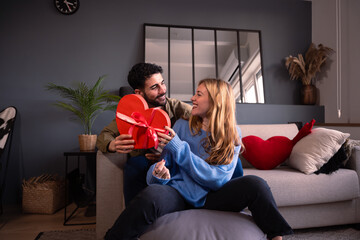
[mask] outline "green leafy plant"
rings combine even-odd
[[[46,84],[46,89],[57,93],[61,96],[69,101],[67,102],[59,101],[55,103],[55,105],[71,112],[77,116],[81,122],[84,128],[84,133],[88,135],[92,134],[91,132],[94,121],[98,115],[104,111],[111,110],[115,111],[117,104],[121,97],[111,94],[107,91],[105,91],[101,85],[104,80],[106,76],[101,76],[94,85],[90,88],[83,82],[79,82],[75,88],[73,88],[57,85],[53,83]]]
[[[328,56],[334,52],[333,49],[323,46],[325,45],[320,44],[316,47],[314,43],[311,44],[305,55],[305,60],[302,54],[298,54],[298,57],[294,57],[290,55],[286,60],[285,64],[289,72],[291,80],[300,79],[303,85],[310,85],[317,72],[320,72],[320,68],[325,62]]]

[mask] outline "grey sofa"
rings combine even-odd
[[[356,223],[360,223],[360,193],[359,189],[360,179],[360,147],[355,147],[346,167],[328,175],[324,174],[317,175],[313,174],[308,175],[287,166],[283,166],[270,170],[260,170],[253,168],[244,168],[244,175],[256,175],[265,179],[271,188],[276,202],[280,211],[291,226],[295,229]],[[251,217],[247,212],[235,213],[196,209],[168,214],[158,219],[149,230],[140,239],[248,239],[266,239],[266,237],[253,222]],[[126,154],[108,153],[97,152],[97,191],[96,230],[98,239],[102,239],[108,228],[112,226],[115,220],[124,208],[123,189],[122,179],[123,175],[123,168],[127,158]],[[265,139],[275,136],[284,136],[291,139],[297,134],[298,130],[295,124],[266,124],[262,125],[239,125],[242,131],[242,136],[255,135]]]

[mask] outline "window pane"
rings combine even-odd
[[[145,62],[152,63],[159,65],[163,68],[163,73],[162,75],[165,81],[165,83],[168,87],[169,82],[168,81],[168,27],[162,27],[146,26],[145,33]]]
[[[206,78],[216,78],[215,46],[214,35],[214,30],[208,30],[194,29],[194,52],[195,74],[195,90],[199,81]]]
[[[261,73],[261,61],[259,33],[257,32],[239,31],[240,49],[240,53],[241,65],[242,83],[244,94],[248,95],[247,91],[250,87],[254,86],[253,90],[255,98],[255,103],[260,102],[258,103],[264,102],[263,84],[261,84],[261,90],[258,86],[258,82],[254,83],[257,80],[256,75],[260,70]],[[250,101],[247,95],[245,102],[249,103],[253,103],[254,99]]]
[[[261,69],[260,69],[256,75],[257,81],[257,85],[258,99],[258,103],[264,103],[264,96],[263,92],[264,94],[263,83],[263,79]]]
[[[190,99],[193,95],[192,64],[192,38],[191,29],[181,28],[170,28],[170,63],[171,61],[170,70],[170,84],[168,85],[170,90],[170,97],[185,101],[190,101]]]
[[[245,90],[245,99],[247,103],[255,103],[257,102],[256,100],[255,87],[253,84],[249,89]]]
[[[240,102],[240,98],[239,67],[238,69],[239,63],[238,57],[237,36],[237,31],[221,31],[217,30],[217,41],[218,63],[218,68],[219,78],[230,83],[234,91],[234,94],[236,101]]]

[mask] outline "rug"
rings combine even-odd
[[[96,233],[95,229],[80,229],[76,230],[58,231],[48,231],[39,233],[35,240],[96,240]]]
[[[286,236],[282,239],[287,240],[360,240],[360,230],[355,229],[350,226],[335,226],[333,227],[329,227],[308,229],[304,229],[294,230],[295,235]],[[41,232],[34,240],[81,240],[96,240],[96,234],[95,229],[80,229],[78,230],[59,231],[55,231]]]
[[[360,238],[360,230],[358,230],[354,229],[352,225],[345,225],[341,226],[323,227],[319,228],[301,229],[294,230],[294,235],[291,235],[283,237],[283,240],[338,240],[359,240]]]

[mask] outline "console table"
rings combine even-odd
[[[70,152],[64,152],[65,160],[65,176],[68,176],[69,172],[69,160],[72,159],[77,161],[77,168],[80,169],[80,165],[81,160],[85,160],[96,161],[96,151],[74,151]],[[65,200],[64,217],[64,221],[63,225],[65,226],[74,225],[83,225],[96,224],[96,222],[76,223],[68,223],[69,220],[80,207],[77,205],[75,209],[71,212],[69,216],[67,216],[67,206],[69,195],[68,191],[69,187],[68,185],[69,185],[68,181],[65,181]],[[86,168],[88,168],[88,166],[86,163]]]

